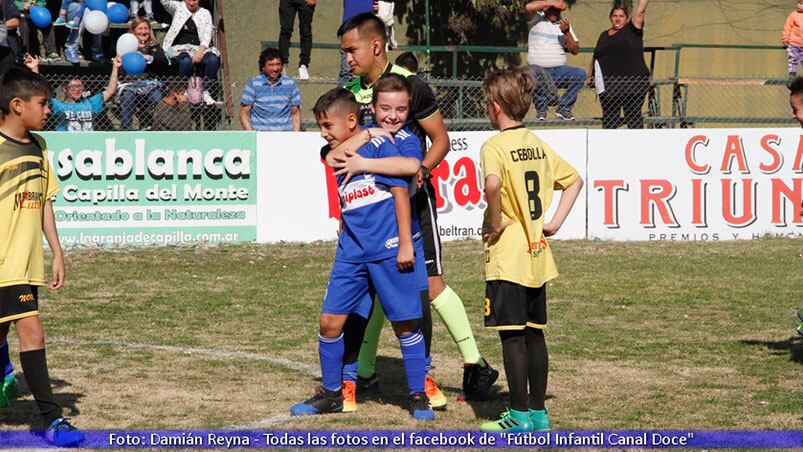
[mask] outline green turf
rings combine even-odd
[[[276,425],[281,428],[419,428],[476,429],[483,420],[495,418],[507,405],[507,388],[502,376],[491,401],[468,404],[455,401],[462,375],[460,354],[436,315],[432,374],[449,398],[449,407],[432,425],[413,422],[405,410],[406,400],[400,353],[389,327],[382,333],[378,366],[383,392],[362,402],[357,413],[282,421],[290,405],[312,395],[317,367],[317,318],[334,252],[334,243],[307,244],[241,245],[122,249],[68,249],[67,287],[58,293],[42,291],[41,312],[47,335],[49,361],[59,400],[81,428],[213,428]],[[663,429],[678,428],[803,429],[803,339],[795,334],[796,311],[803,305],[803,241],[790,238],[720,243],[639,243],[570,241],[552,243],[561,276],[548,285],[550,373],[547,406],[557,429]],[[467,241],[444,244],[446,279],[464,301],[483,355],[502,371],[499,338],[480,326],[484,285],[480,242]],[[22,398],[2,413],[4,426],[27,428],[37,416],[30,394],[24,388]],[[307,370],[290,370],[288,362],[304,364]],[[253,355],[224,356],[225,352],[245,352]],[[176,346],[184,349],[157,349],[152,346]]]

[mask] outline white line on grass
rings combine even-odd
[[[314,366],[282,358],[277,358],[269,356],[246,352],[219,350],[204,348],[198,348],[136,343],[133,343],[122,340],[84,340],[62,339],[47,339],[48,343],[72,345],[103,345],[155,350],[176,352],[186,354],[202,354],[216,357],[227,358],[234,358],[255,361],[262,361],[292,370],[302,372],[314,377],[321,377],[319,368]]]
[[[313,377],[321,377],[320,371],[317,367],[282,358],[277,358],[253,353],[210,349],[150,344],[133,343],[122,340],[86,340],[64,339],[48,339],[47,342],[53,344],[78,345],[101,345],[140,349],[167,351],[185,354],[200,354],[222,358],[231,358],[265,362],[296,371],[308,374]],[[244,430],[270,428],[286,423],[293,418],[288,415],[277,415],[247,424],[228,427],[223,430]]]

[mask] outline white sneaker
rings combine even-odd
[[[220,101],[216,101],[211,95],[208,90],[204,90],[203,93],[203,100],[206,105],[221,105],[224,103]]]
[[[301,80],[309,80],[309,76],[308,69],[306,65],[300,65],[298,69],[298,79]]]

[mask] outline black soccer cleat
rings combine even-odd
[[[499,372],[491,367],[483,358],[484,365],[468,363],[464,363],[463,384],[463,392],[466,400],[481,400],[487,397],[493,385],[498,378]]]
[[[358,375],[357,378],[356,385],[358,393],[362,392],[367,393],[375,392],[379,391],[379,379],[376,372],[369,377],[365,378]]]
[[[303,402],[293,405],[290,409],[291,415],[298,416],[312,415],[329,413],[342,412],[343,408],[343,396],[341,390],[335,391],[329,391],[322,387],[318,387],[314,396]]]

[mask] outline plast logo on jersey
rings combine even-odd
[[[390,192],[376,185],[372,175],[367,175],[362,179],[348,183],[345,187],[340,187],[340,197],[342,206],[341,211],[345,212],[372,204],[380,202],[392,196]]]

